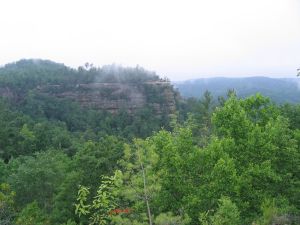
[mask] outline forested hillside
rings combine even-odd
[[[206,78],[191,80],[180,82],[173,82],[180,92],[184,97],[193,97],[200,98],[206,90],[210,91],[215,97],[221,96],[225,96],[229,88],[230,89],[234,89],[239,97],[246,97],[254,94],[259,92],[265,96],[270,97],[274,101],[278,103],[283,103],[287,102],[292,103],[300,103],[300,83],[299,79],[295,78],[278,78],[258,77],[236,78],[223,78]]]
[[[38,60],[23,60],[0,67],[0,225],[101,225],[105,224],[126,225],[232,225],[255,224],[259,225],[278,224],[300,224],[300,104],[277,104],[258,93],[243,99],[230,90],[224,97],[215,98],[207,91],[197,99],[193,98],[182,99],[166,79],[140,68],[126,68],[112,65],[98,68],[90,64],[74,69],[50,61]],[[106,107],[105,103],[113,102],[115,108]]]

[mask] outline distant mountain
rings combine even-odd
[[[239,97],[245,97],[259,92],[260,94],[270,97],[274,101],[278,103],[283,103],[287,102],[292,103],[300,103],[300,78],[278,78],[258,77],[236,78],[231,78],[218,77],[214,78],[204,78],[192,80],[183,81],[179,82],[173,82],[174,85],[179,91],[183,97],[193,97],[200,98],[206,90],[210,91],[215,97],[220,96],[225,96],[229,89],[234,89]]]

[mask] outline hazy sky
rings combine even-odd
[[[37,58],[50,59],[74,67],[90,62],[100,66],[106,64],[116,63],[126,66],[134,66],[138,64],[149,70],[155,71],[159,74],[177,80],[207,76],[246,76],[255,75],[278,76],[295,76],[296,70],[300,65],[300,0],[184,0],[180,1],[172,0],[77,0],[0,0],[0,65],[23,58]]]

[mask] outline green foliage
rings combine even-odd
[[[280,105],[280,109],[284,117],[288,118],[290,122],[289,124],[292,129],[300,129],[300,104],[295,105],[289,104],[285,104],[281,106]]]
[[[29,122],[30,120],[27,116],[11,110],[8,104],[1,100],[0,101],[0,128],[1,126],[0,133],[0,157],[6,162],[10,159],[24,153],[18,144],[19,142],[22,138],[19,131],[21,130],[21,128],[25,122]]]
[[[145,217],[144,219],[140,218],[134,219],[126,217],[121,216],[123,215],[118,215],[116,216],[112,216],[111,223],[111,224],[116,225],[146,225],[150,223],[145,222],[141,222],[141,220],[142,220],[146,221]],[[141,215],[140,213],[140,216],[142,216],[146,217],[146,215]]]
[[[34,132],[29,129],[27,124],[24,124],[20,131],[20,136],[21,134],[22,140],[20,142],[20,147],[21,145],[24,150],[26,154],[26,151],[31,152],[35,152],[37,150],[36,145],[36,138],[34,134]]]
[[[155,174],[154,167],[158,161],[158,156],[151,145],[148,140],[135,139],[133,145],[126,145],[124,149],[124,157],[119,162],[123,171],[123,184],[118,193],[120,198],[124,200],[123,205],[128,206],[133,209],[133,214],[131,215],[131,219],[135,219],[142,223],[147,219],[149,222],[149,224],[152,224],[153,217],[152,212],[153,208],[151,203],[160,189],[159,178],[158,174]]]
[[[7,99],[0,101],[0,182],[7,183],[0,186],[0,224],[51,224],[55,225],[98,224],[135,225],[152,224],[181,224],[194,225],[199,224],[199,212],[201,224],[298,224],[300,204],[300,143],[299,106],[287,104],[279,106],[259,94],[243,99],[238,98],[240,92],[232,90],[228,92],[228,99],[221,98],[216,102],[209,91],[205,92],[202,98],[185,100],[177,103],[179,111],[169,115],[166,103],[166,99],[171,87],[153,73],[146,71],[139,67],[133,68],[123,68],[115,65],[101,68],[96,68],[89,64],[77,69],[71,69],[63,65],[41,60],[23,60],[0,68],[0,95]],[[114,114],[81,107],[75,102],[54,97],[63,91],[78,91],[84,93],[86,88],[76,84],[90,84],[94,82],[121,82],[134,83],[139,90],[145,92],[148,106],[132,114],[123,109]],[[100,94],[109,99],[112,89],[103,90]],[[116,94],[112,98],[125,100],[126,96]],[[160,107],[161,114],[156,114],[155,107]]]
[[[44,212],[40,209],[37,203],[38,202],[34,202],[29,204],[24,208],[22,210],[18,215],[18,216],[16,219],[16,225],[50,225],[50,223],[47,217]]]
[[[259,224],[263,225],[267,225],[271,224],[279,212],[278,213],[278,209],[275,205],[274,201],[267,200],[263,202],[261,207],[263,214],[262,219],[261,217],[261,222]]]
[[[254,224],[262,225],[277,224],[281,225],[288,224],[298,224],[299,222],[299,216],[295,216],[294,212],[293,214],[294,209],[291,207],[287,205],[287,201],[285,200],[282,201],[282,199],[277,198],[275,199],[266,199],[262,202],[261,209],[262,215],[258,218]]]
[[[59,224],[62,225],[77,225],[77,223],[72,220],[69,220],[65,223]]]
[[[47,60],[33,59],[26,60],[24,59],[13,63],[8,64],[1,68],[0,69],[0,83],[2,87],[9,87],[21,92],[31,89],[38,85],[53,84],[51,85],[63,84],[65,88],[70,88],[73,84],[83,83],[100,82],[109,83],[120,82],[139,83],[149,81],[157,81],[162,80],[154,72],[150,72],[138,66],[134,68],[127,68],[115,65],[108,65],[101,68],[97,68],[89,64],[89,67],[80,67],[77,69],[72,69],[62,64],[60,64]]]
[[[155,224],[160,225],[182,225],[189,224],[190,222],[190,218],[188,216],[184,216],[184,218],[181,217],[183,216],[175,216],[171,213],[170,212],[168,213],[163,213],[159,215],[155,218]]]
[[[23,114],[28,115],[36,121],[47,120],[63,122],[68,130],[74,132],[83,132],[90,128],[94,133],[123,136],[127,138],[144,137],[151,135],[152,131],[160,129],[162,127],[168,127],[168,117],[167,113],[168,107],[166,103],[168,97],[165,93],[165,89],[169,89],[173,92],[172,86],[165,79],[161,79],[153,72],[149,72],[138,66],[134,68],[126,68],[115,65],[104,66],[103,68],[97,68],[88,63],[88,67],[80,67],[77,69],[72,69],[64,65],[45,60],[20,60],[20,61],[6,65],[0,69],[0,96],[3,96],[12,106]],[[138,110],[133,114],[121,110],[116,116],[109,113],[82,107],[77,103],[65,98],[58,98],[57,95],[67,92],[86,92],[84,85],[95,83],[117,83],[135,86],[143,92],[148,104],[145,108]],[[99,95],[108,100],[119,100],[124,99],[130,103],[130,93],[120,94],[104,85],[104,87],[97,90]],[[152,116],[157,106],[160,106],[163,116]],[[27,145],[23,146],[26,155],[39,149],[38,145],[31,152]],[[12,156],[17,156],[14,154],[6,156],[7,160]],[[32,131],[31,127],[28,123],[28,128]],[[14,151],[16,146],[12,146]],[[109,94],[113,91],[113,95]]]
[[[0,183],[2,183],[7,179],[8,173],[7,164],[5,164],[3,160],[0,159]]]
[[[52,150],[46,151],[48,152],[37,153],[33,156],[21,157],[17,159],[10,162],[15,168],[8,177],[8,181],[16,192],[16,202],[21,208],[28,204],[36,201],[40,207],[48,212],[52,209],[53,203],[53,198],[55,193],[58,189],[58,187],[63,181],[68,171],[70,160],[64,153],[58,151]]]
[[[107,176],[102,176],[101,183],[97,191],[97,195],[93,197],[92,203],[88,203],[88,198],[90,193],[89,188],[83,186],[79,186],[77,201],[75,205],[75,213],[80,217],[84,216],[88,216],[88,223],[92,225],[95,224],[103,225],[108,224],[111,219],[110,211],[116,208],[117,204],[116,199],[116,190],[120,185],[120,181],[121,172],[116,170],[114,176],[109,177]]]
[[[260,206],[266,197],[284,196],[288,205],[297,206],[297,197],[299,167],[291,166],[299,164],[299,153],[296,141],[286,119],[281,116],[279,111],[268,99],[258,95],[243,100],[237,99],[233,94],[222,108],[218,108],[212,117],[213,134],[203,148],[199,148],[195,144],[193,120],[189,122],[186,127],[176,127],[173,133],[162,131],[144,141],[139,141],[139,145],[128,146],[124,152],[124,159],[120,162],[123,167],[124,175],[129,174],[124,180],[124,184],[128,184],[129,188],[122,189],[121,199],[130,199],[136,213],[142,217],[143,213],[147,212],[145,206],[138,197],[143,198],[142,170],[138,168],[139,158],[134,157],[136,153],[146,157],[147,161],[142,161],[147,167],[147,179],[149,187],[154,184],[158,187],[155,192],[147,196],[150,201],[151,209],[153,218],[162,213],[172,212],[175,216],[184,210],[191,218],[190,224],[197,224],[199,211],[203,213],[213,211],[217,212],[208,221],[215,224],[232,224],[238,224],[242,221],[246,223],[250,223],[260,216]],[[126,218],[134,221],[134,216],[130,215]],[[229,196],[224,200],[222,196]]]
[[[77,225],[77,223],[71,220],[69,220],[65,223],[63,224],[59,224],[62,225]]]
[[[210,92],[206,91],[201,99],[190,98],[184,103],[183,103],[179,109],[180,114],[181,118],[180,119],[184,121],[185,125],[190,127],[193,133],[193,136],[197,144],[202,147],[207,145],[212,131],[211,116],[216,106],[216,104]]]
[[[98,142],[89,141],[85,143],[81,149],[77,152],[73,159],[74,165],[77,171],[81,172],[82,180],[82,185],[92,187],[92,192],[95,193],[95,187],[97,187],[98,183],[99,174],[107,175],[113,171],[117,168],[117,162],[121,157],[123,153],[123,141],[117,137],[111,136],[106,136],[101,138]]]
[[[235,161],[240,175],[241,195],[240,200],[244,201],[242,205],[241,211],[243,215],[247,214],[255,217],[259,212],[259,208],[265,196],[276,196],[279,194],[286,196],[290,196],[288,200],[295,203],[293,197],[295,188],[299,186],[295,181],[300,167],[291,167],[291,165],[296,165],[299,161],[299,154],[296,143],[289,128],[288,121],[284,118],[280,116],[278,110],[264,98],[258,95],[244,100],[239,100],[232,98],[225,103],[224,107],[215,113],[213,120],[216,127],[216,133],[221,136],[233,139],[235,145],[228,152]]]
[[[159,151],[159,161],[157,165],[157,169],[161,177],[161,189],[156,200],[157,206],[164,211],[172,210],[172,212],[177,213],[183,209],[186,211],[193,221],[192,224],[196,223],[199,211],[206,211],[217,206],[218,199],[223,195],[229,195],[236,196],[238,191],[237,185],[238,181],[237,174],[233,160],[225,153],[223,149],[231,148],[232,144],[228,141],[219,142],[218,139],[208,145],[206,149],[199,149],[193,143],[192,132],[187,128],[181,128],[172,135],[166,132],[161,132],[154,137],[153,142],[156,150]]]
[[[90,205],[86,205],[87,198],[90,193],[89,188],[85,187],[80,185],[79,187],[77,200],[78,202],[75,206],[76,208],[75,213],[79,215],[79,217],[83,215],[86,215],[90,213],[89,209],[90,207]]]
[[[218,207],[216,211],[213,215],[209,216],[209,212],[203,213],[202,214],[201,212],[200,219],[201,224],[208,225],[237,225],[241,224],[240,221],[240,214],[238,209],[236,205],[227,197],[221,197],[223,198],[219,199]]]
[[[63,181],[58,187],[53,200],[53,209],[51,213],[51,221],[53,224],[57,224],[64,223],[71,219],[75,221],[77,217],[76,216],[74,212],[74,208],[73,204],[76,200],[77,193],[78,191],[78,187],[82,182],[83,178],[82,174],[74,169],[72,171],[67,173]]]
[[[12,225],[15,215],[15,204],[14,200],[15,196],[15,192],[13,191],[11,191],[10,185],[9,185],[5,183],[1,183],[0,186],[0,224],[3,225]]]

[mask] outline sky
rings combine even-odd
[[[300,66],[300,0],[165,0],[13,0],[0,0],[0,65],[26,58],[37,58],[48,59],[65,64],[72,67],[77,67],[87,62],[100,66],[114,63],[126,66],[141,66],[171,80],[181,80],[215,76],[258,76],[283,77],[296,77],[296,71]]]

